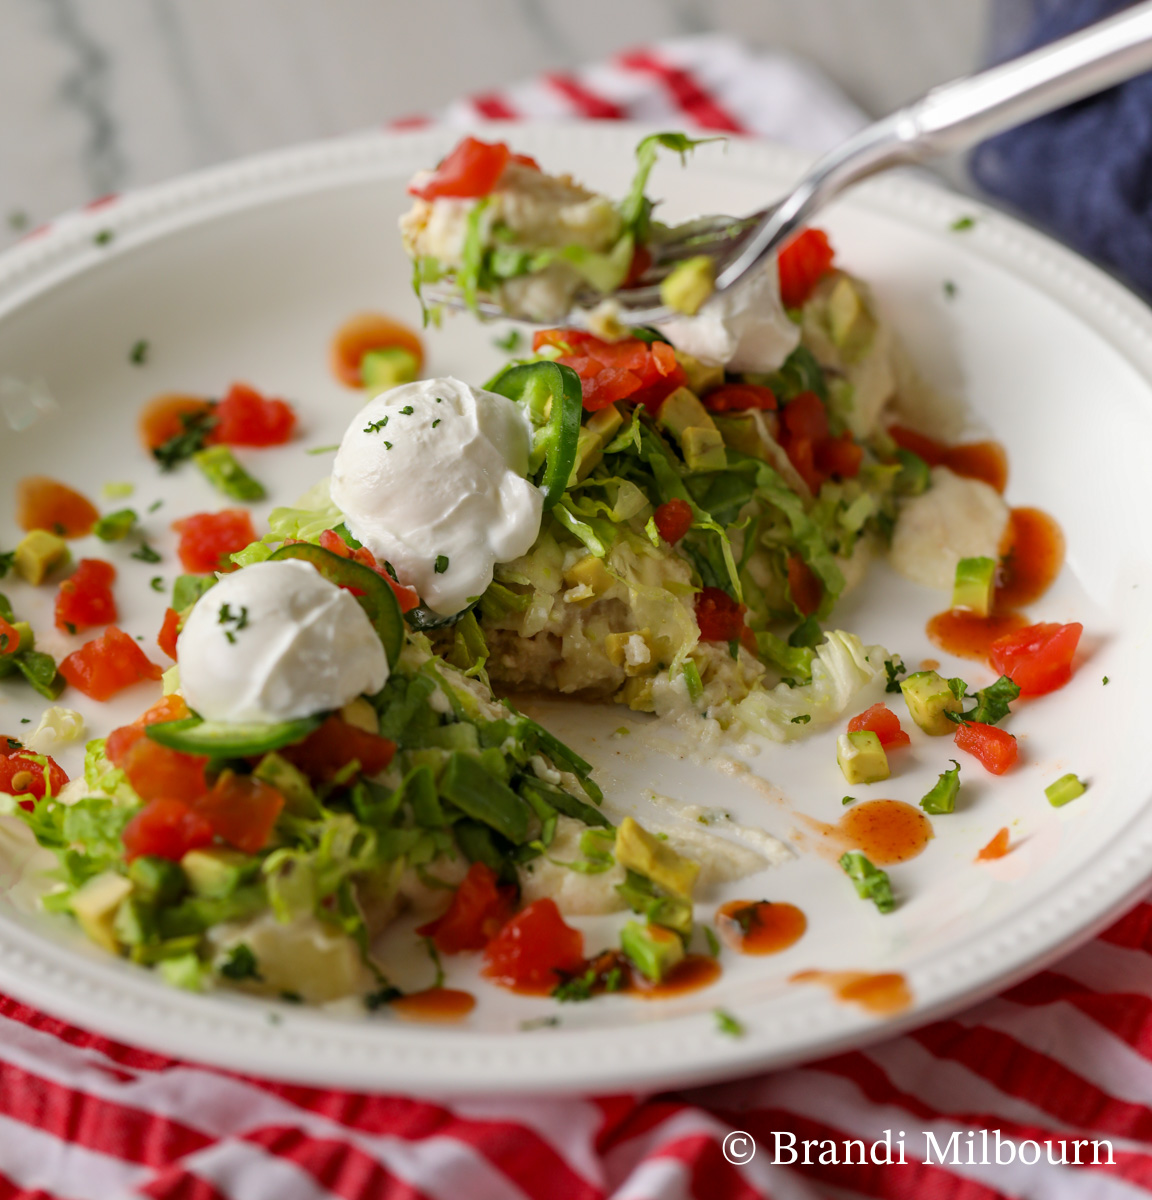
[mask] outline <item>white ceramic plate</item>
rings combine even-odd
[[[520,1023],[556,1007],[476,983],[481,1002],[467,1024],[447,1028],[403,1024],[384,1015],[362,1020],[226,995],[198,996],[170,990],[145,972],[100,954],[56,919],[21,911],[17,843],[5,832],[7,883],[0,905],[0,987],[63,1018],[163,1051],[254,1072],[336,1085],[419,1092],[612,1090],[686,1084],[782,1065],[875,1039],[953,1011],[1029,973],[1103,926],[1144,890],[1152,857],[1146,722],[1152,665],[1152,567],[1146,514],[1152,509],[1152,315],[1136,299],[1087,264],[1011,221],[914,179],[887,179],[859,192],[826,215],[842,264],[869,280],[927,377],[964,401],[1010,450],[1010,502],[1039,505],[1059,518],[1068,539],[1067,568],[1034,612],[1035,619],[1084,622],[1086,631],[1074,682],[1012,716],[1022,763],[1001,780],[964,758],[962,803],[919,859],[890,869],[902,905],[887,917],[859,899],[833,862],[811,851],[701,902],[702,919],[728,896],[790,900],[808,914],[809,933],[785,954],[753,960],[725,953],[723,978],[709,990],[654,1004],[616,996],[562,1009],[560,1026],[521,1032]],[[147,581],[176,574],[171,518],[224,505],[191,470],[161,477],[135,442],[134,419],[144,400],[163,390],[216,394],[237,378],[295,401],[304,435],[288,448],[250,454],[253,468],[285,502],[326,472],[327,459],[304,450],[336,442],[360,401],[328,376],[327,339],[346,316],[368,307],[417,320],[395,224],[410,173],[440,157],[457,134],[375,135],[305,148],[209,172],[72,217],[0,258],[0,377],[45,380],[60,409],[16,434],[0,419],[0,549],[14,541],[13,482],[27,472],[54,474],[97,498],[105,481],[133,481],[146,527],[165,560],[156,567],[130,561],[127,548],[75,547],[117,561],[123,626],[152,644],[165,600]],[[617,810],[642,805],[645,790],[720,806],[794,844],[799,812],[835,822],[844,788],[829,734],[792,749],[767,745],[749,762],[770,788],[646,747],[642,720],[629,713],[547,704],[543,715],[594,762]],[[672,214],[755,208],[798,174],[795,156],[761,144],[703,148],[685,170],[662,163],[652,183]],[[947,598],[902,582],[880,564],[838,612],[836,623],[917,662],[931,654],[923,625]],[[501,131],[551,169],[570,170],[593,186],[618,195],[628,179],[637,129],[592,125]],[[787,978],[804,968],[902,971],[916,999],[908,1011],[883,1021]],[[460,317],[429,334],[430,371],[482,382],[501,360],[491,331]],[[918,737],[877,793],[915,803],[948,762],[950,741]],[[21,614],[31,615],[46,649],[64,654],[78,643],[51,631],[52,590],[4,584]],[[144,684],[105,707],[68,695],[98,735],[143,710],[151,696]],[[0,732],[19,734],[40,711],[24,689],[0,687]],[[1070,770],[1091,781],[1087,794],[1061,811],[1048,807],[1043,786]],[[998,863],[975,865],[975,851],[1006,824],[1018,848]],[[737,1041],[718,1034],[712,1009],[735,1012],[748,1031]],[[945,663],[978,687],[992,677],[974,663]],[[151,345],[147,365],[130,365],[129,348],[142,337]],[[609,938],[607,923],[583,920],[591,947]],[[967,212],[978,216],[973,230],[952,233],[950,223]]]

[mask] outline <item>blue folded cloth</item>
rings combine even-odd
[[[976,181],[992,195],[1000,197],[1083,253],[1095,259],[1152,298],[1152,72],[998,136],[977,147],[969,164]],[[1000,0],[994,19],[1002,31],[1011,23],[1017,28],[995,47],[998,59],[1008,59],[1065,35],[1129,6],[1130,0],[1025,0]]]

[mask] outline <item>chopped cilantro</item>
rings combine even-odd
[[[102,229],[93,236],[93,241],[96,246],[105,246],[112,242],[115,236],[113,231],[109,229]]]
[[[414,409],[412,405],[407,405],[402,408],[398,411],[403,415],[411,415],[414,413]]]
[[[593,989],[597,982],[597,972],[595,967],[590,967],[581,975],[573,977],[557,985],[550,995],[559,1002],[580,1002],[592,999],[593,995]]]
[[[15,232],[20,232],[26,229],[30,223],[30,219],[27,213],[22,210],[13,210],[8,213],[7,219],[7,223],[10,229]]]
[[[711,927],[707,925],[703,925],[702,927],[709,955],[713,957],[718,957],[720,953],[721,948],[719,940]]]
[[[791,723],[798,724],[806,724],[810,722],[811,718],[810,714],[801,714],[791,718]]]
[[[132,347],[129,356],[129,361],[134,365],[144,365],[147,359],[149,351],[149,341],[141,339],[135,342]]]
[[[77,632],[77,628],[75,624],[65,621],[63,623],[66,630],[70,635],[75,636]]]
[[[15,551],[9,551],[0,553],[0,578],[4,578],[7,574],[9,570],[13,568],[15,556]]]
[[[219,974],[229,980],[237,981],[249,979],[255,981],[260,981],[262,977],[259,971],[256,957],[250,948],[245,943],[239,943],[231,949],[227,958],[219,967]]]
[[[438,555],[434,564],[434,572],[437,574],[442,574],[446,572],[449,566],[449,560],[448,556],[442,555]]]
[[[556,1016],[542,1016],[521,1021],[519,1027],[521,1031],[530,1031],[542,1028],[556,1027],[561,1024],[560,1018]]]
[[[1102,680],[1102,684],[1106,686],[1109,682],[1109,676],[1105,675]],[[0,576],[1,578],[4,572],[0,569]]]
[[[164,503],[163,499],[157,499],[151,503],[147,509],[148,513],[155,513]]]
[[[975,226],[976,222],[975,218],[968,215],[964,215],[952,222],[950,229],[955,232],[962,232],[970,230]]]
[[[387,426],[390,417],[386,414],[381,420],[371,423],[364,427],[363,432],[368,433],[378,432]]]
[[[1007,676],[1001,676],[997,681],[976,693],[977,705],[964,713],[945,713],[949,719],[958,724],[966,724],[973,722],[989,725],[995,725],[1009,714],[1011,702],[1019,697],[1020,687]]]
[[[163,578],[160,576],[151,577],[150,586],[155,592],[163,592],[165,589],[165,584]]]
[[[147,563],[156,563],[161,561],[161,555],[146,541],[142,540],[138,549],[132,553],[130,557],[136,560]]]
[[[846,795],[841,799],[842,807],[855,802],[855,797]]]
[[[746,1029],[741,1022],[729,1012],[721,1008],[715,1008],[713,1012],[718,1032],[731,1037],[740,1037],[744,1035]]]
[[[248,606],[241,606],[239,613],[233,613],[230,604],[225,603],[219,608],[218,624],[225,625],[231,625],[235,628],[225,630],[225,637],[230,644],[236,644],[236,633],[246,628],[248,624]]]
[[[384,446],[386,450],[390,450],[393,444],[389,441],[384,441]]]
[[[218,423],[212,407],[206,410],[179,414],[183,430],[152,450],[152,454],[163,470],[170,470],[180,463],[187,460],[204,447],[206,437]]]
[[[522,338],[519,330],[515,328],[511,328],[504,337],[493,338],[493,344],[496,348],[504,351],[510,354],[515,352],[521,344]]]
[[[441,422],[441,418],[436,418],[432,423],[432,428],[436,428]]]
[[[949,299],[953,299],[957,294],[957,286],[952,280],[946,280],[943,285],[943,289],[945,296]]]

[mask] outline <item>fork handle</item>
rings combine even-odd
[[[731,285],[770,253],[845,187],[886,168],[968,148],[985,138],[1152,69],[1152,0],[1145,0],[1130,9],[1009,62],[935,88],[920,99],[860,131],[818,161],[802,182],[781,204],[767,214],[738,257],[725,268],[716,281],[718,290]]]

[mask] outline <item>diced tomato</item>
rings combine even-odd
[[[584,962],[582,934],[565,923],[554,901],[547,897],[532,903],[506,923],[485,948],[483,974],[500,985],[527,992],[546,993],[551,991],[565,974],[577,971]]]
[[[706,587],[696,596],[695,613],[702,640],[723,642],[741,640],[746,625],[744,619],[745,607],[719,588]]]
[[[78,538],[88,535],[99,518],[99,512],[86,497],[69,487],[45,476],[28,476],[17,482],[17,521],[24,531],[45,530],[66,538]]]
[[[419,605],[419,592],[415,589],[399,583],[389,575],[386,569],[380,566],[367,547],[351,548],[334,530],[326,530],[321,533],[319,540],[321,547],[342,557],[350,558],[372,570],[387,582],[395,594],[402,612],[407,612]],[[348,588],[355,594],[362,594],[353,588]]]
[[[245,853],[256,853],[265,846],[284,805],[284,797],[277,789],[251,775],[240,775],[226,769],[217,778],[211,790],[198,798],[194,805],[195,812],[208,821],[214,835]]]
[[[782,412],[782,426],[785,431],[796,436],[806,437],[815,443],[829,436],[828,416],[823,403],[815,392],[807,391],[799,394],[786,404]]]
[[[639,339],[631,338],[616,342],[607,342],[583,331],[562,328],[537,331],[532,343],[536,351],[545,346],[555,346],[565,351],[556,361],[572,368],[581,379],[584,408],[589,411],[596,411],[616,402],[625,401],[642,404],[655,409],[674,391],[686,382],[686,376],[670,345],[659,341],[648,344]]]
[[[192,805],[208,790],[205,774],[207,757],[180,752],[161,745],[146,736],[142,724],[116,728],[106,741],[105,752],[110,761],[125,772],[129,783],[141,798],[146,801],[162,798],[176,799]]]
[[[157,638],[157,643],[160,649],[170,658],[174,660],[177,658],[177,644],[180,622],[180,613],[169,606],[165,612],[164,620]]]
[[[691,507],[687,502],[679,498],[674,498],[656,507],[654,515],[655,526],[662,539],[671,545],[680,540],[690,529],[694,519]]]
[[[149,855],[177,861],[189,851],[209,845],[213,839],[213,831],[207,819],[185,803],[172,798],[159,798],[146,803],[129,821],[125,827],[122,836],[126,860],[130,862],[140,856]]]
[[[343,768],[354,760],[359,762],[362,773],[370,776],[382,771],[391,762],[396,747],[392,741],[349,724],[336,715],[332,715],[319,727],[298,744],[284,748],[279,752],[315,782],[328,782]]]
[[[735,382],[723,384],[709,392],[703,398],[703,403],[708,411],[719,414],[751,410],[768,411],[777,409],[778,401],[771,389],[762,385]]]
[[[117,608],[111,586],[117,577],[113,564],[97,559],[81,559],[73,575],[61,583],[55,604],[55,623],[57,628],[69,632],[114,623],[118,618]]]
[[[780,444],[795,468],[815,495],[826,477],[817,466],[816,457],[817,451],[829,438],[828,418],[823,403],[814,392],[806,392],[800,394],[787,404],[781,414]]]
[[[135,722],[136,727],[142,727],[156,723],[184,719],[191,715],[188,707],[182,696],[174,694],[163,697],[150,707]]]
[[[20,638],[19,631],[0,615],[0,655],[15,653],[19,648]]]
[[[43,798],[49,789],[55,797],[69,781],[68,776],[52,758],[25,750],[18,750],[6,755],[0,755],[0,793],[21,796],[27,795],[38,799]]]
[[[205,573],[236,569],[228,560],[230,555],[243,549],[257,538],[250,515],[246,510],[227,509],[214,513],[195,514],[174,522],[172,527],[180,536],[178,552],[184,570],[190,573]]]
[[[217,423],[205,439],[209,443],[259,447],[283,444],[291,438],[296,426],[296,416],[292,407],[281,399],[267,398],[245,383],[234,383],[221,401],[216,405],[214,413]]]
[[[330,366],[337,379],[348,387],[357,388],[363,386],[361,367],[365,355],[371,351],[398,348],[405,350],[415,357],[418,375],[424,363],[424,348],[419,335],[405,324],[379,313],[365,312],[352,317],[338,330],[331,343],[329,354]]]
[[[845,478],[855,477],[859,472],[863,459],[863,448],[855,442],[850,434],[846,433],[837,438],[828,438],[814,446],[814,464],[817,471],[824,475]]]
[[[507,143],[487,143],[466,135],[442,161],[430,177],[418,183],[409,183],[409,194],[430,201],[441,198],[474,198],[488,195],[496,186],[512,156]]]
[[[1010,851],[1010,836],[1008,827],[1002,827],[984,847],[975,855],[975,861],[989,861],[1004,857]]]
[[[848,732],[869,731],[876,733],[882,746],[886,749],[910,744],[910,737],[902,728],[898,717],[884,703],[878,703],[851,719],[848,724]]]
[[[125,688],[141,680],[159,680],[163,672],[161,668],[148,659],[135,641],[114,625],[110,625],[105,632],[65,658],[59,665],[60,672],[69,683],[91,698],[100,701],[107,700]]]
[[[781,299],[786,307],[795,308],[803,305],[823,276],[831,269],[834,259],[834,252],[825,232],[814,227],[800,231],[780,252],[778,258]]]
[[[1071,676],[1071,663],[1083,630],[1082,624],[1039,623],[1001,637],[992,643],[989,654],[990,665],[1002,675],[1007,675],[1020,687],[1022,695],[1038,695],[1047,693],[1064,685]]]
[[[144,447],[151,452],[171,439],[185,432],[187,419],[206,415],[214,409],[213,402],[205,398],[182,394],[162,394],[147,402],[138,419],[138,432]]]
[[[628,273],[623,282],[622,286],[627,288],[635,285],[640,281],[651,265],[652,260],[651,253],[643,245],[635,247]]]
[[[977,722],[957,726],[954,739],[956,747],[975,756],[989,772],[998,775],[1005,773],[1017,760],[1018,752],[1016,737],[996,727]]]
[[[450,954],[483,949],[509,919],[515,907],[515,887],[498,885],[497,876],[488,865],[475,861],[453,895],[449,908],[441,917],[416,929],[420,936],[431,937],[440,953]]]
[[[799,555],[791,555],[787,562],[787,582],[788,592],[793,604],[802,616],[807,616],[817,611],[823,598],[823,583]]]

